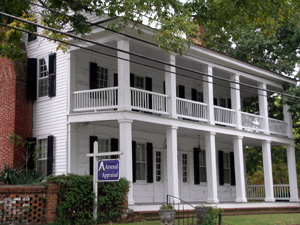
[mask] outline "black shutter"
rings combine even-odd
[[[37,39],[37,35],[29,33],[28,34],[28,42],[30,42]],[[37,32],[37,26],[36,25],[32,25],[33,29],[29,31],[36,32]],[[35,20],[34,22],[36,22]]]
[[[134,76],[136,76],[132,73],[130,73],[130,87],[134,87]]]
[[[192,89],[191,91],[192,99],[193,101],[197,101],[197,90],[196,89]]]
[[[53,150],[54,142],[54,138],[51,134],[51,136],[48,136],[48,140],[47,157],[47,176],[52,176],[53,174]]]
[[[132,141],[132,172],[133,172],[132,176],[133,182],[136,182],[136,141]]]
[[[232,152],[230,152],[230,165],[231,181],[231,185],[235,186],[236,184],[235,177],[235,173],[234,158],[234,153]]]
[[[231,99],[229,97],[227,100],[227,106],[230,110],[232,108],[231,101]]]
[[[114,87],[117,87],[118,85],[118,74],[116,73],[114,73]]]
[[[147,143],[147,183],[153,183],[153,144],[151,143]]]
[[[166,85],[164,80],[163,85],[163,94],[166,94]]]
[[[200,162],[199,161],[199,150],[198,148],[194,148],[193,151],[194,168],[194,184],[200,184],[200,180],[199,167]]]
[[[37,98],[37,59],[35,58],[28,58],[27,61],[27,73],[26,92],[26,96],[27,100],[31,101],[35,101]]]
[[[35,153],[36,145],[36,138],[34,137],[29,137],[31,138],[26,138],[26,146],[25,159],[27,159],[26,169],[33,170],[37,167],[35,167],[35,163],[36,151]]]
[[[91,153],[95,153],[94,152],[93,148],[94,142],[98,140],[97,136],[90,136],[90,148],[89,152]],[[89,157],[89,171],[90,175],[93,175],[93,157]]]
[[[179,98],[185,98],[185,87],[182,85],[180,85],[178,86],[179,90]]]
[[[118,150],[118,139],[114,138],[111,138],[111,152],[117,152]],[[112,160],[113,159],[119,158],[118,157],[116,154],[115,156],[111,156]]]
[[[53,97],[56,96],[56,53],[54,53],[49,55],[49,77],[48,95],[49,97]]]
[[[97,64],[93,62],[90,62],[90,89],[97,89]]]
[[[223,151],[218,151],[219,167],[219,185],[224,185],[224,168],[223,155]]]
[[[152,91],[152,78],[148,77],[146,77],[146,90],[148,91]],[[149,109],[152,109],[152,96],[150,93],[149,98]]]
[[[214,98],[213,101],[214,101],[214,105],[218,106],[216,105],[218,105],[218,101],[217,98]]]

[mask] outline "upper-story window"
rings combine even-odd
[[[134,87],[141,89],[145,89],[145,81],[144,77],[135,75],[134,78]]]
[[[108,87],[108,69],[104,67],[98,66],[97,67],[97,88],[104,88]]]
[[[220,106],[222,107],[226,107],[226,99],[224,98],[220,98]]]
[[[47,65],[46,60],[49,60],[45,58],[42,58],[38,60],[38,97],[41,97],[48,96],[48,79],[49,74]]]

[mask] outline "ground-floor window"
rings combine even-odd
[[[137,143],[136,146],[136,180],[139,181],[146,181],[146,161],[146,145],[144,144]]]
[[[206,174],[206,160],[205,151],[201,151],[199,154],[199,166],[200,182],[206,183],[205,182],[207,181]]]
[[[223,164],[224,168],[223,166],[224,176],[224,183],[230,184],[230,160],[229,153],[224,153],[223,156]]]
[[[109,141],[108,139],[98,138],[98,152],[100,153],[109,152]],[[107,159],[111,158],[108,156],[104,156],[106,157],[101,157],[101,159]]]
[[[42,174],[46,176],[47,174],[47,157],[48,139],[46,138],[44,139],[39,139],[37,142],[37,171]]]

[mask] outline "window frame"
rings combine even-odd
[[[183,153],[181,154],[182,158],[181,156],[182,174],[182,178],[181,182],[186,184],[189,183],[188,165],[188,155],[187,153]]]
[[[204,100],[204,97],[203,92],[201,92],[197,90],[196,95],[196,101],[198,102],[202,102],[203,104]]]
[[[96,74],[97,80],[97,89],[106,88],[110,87],[109,86],[109,79],[110,71],[108,67],[104,67],[100,65],[97,65],[97,76]],[[107,79],[106,81],[103,79],[101,79],[101,69],[104,69],[102,70],[107,71],[106,77]],[[105,85],[101,85],[101,82],[106,82],[106,86]]]
[[[135,74],[134,77],[134,88],[141,89],[142,90],[146,90],[146,78],[144,76],[138,75]],[[138,82],[137,84],[137,79],[142,79],[142,81],[143,87],[141,87],[137,86]]]
[[[199,151],[199,181],[200,185],[202,184],[206,184],[207,182],[207,173],[206,158],[206,152],[203,150],[202,149],[200,153]],[[205,181],[201,181],[202,178],[201,173],[201,169],[204,169],[205,173]],[[203,158],[201,161],[201,157],[203,157]],[[204,165],[201,164],[204,162]]]
[[[37,94],[37,99],[42,99],[49,98],[49,60],[48,55],[46,56],[37,58]],[[42,80],[46,80],[46,85],[44,85],[44,89],[47,89],[42,91],[44,94],[44,92],[46,93],[41,96],[40,95],[41,92],[40,89],[41,86],[40,81],[44,81]],[[44,65],[42,66],[47,68],[41,72],[41,66]],[[43,62],[45,63],[41,65],[41,60],[45,61]],[[45,73],[45,76],[44,74],[41,78],[41,73]]]
[[[37,158],[37,162],[36,166],[37,172],[38,172],[46,176],[47,174],[47,169],[48,153],[48,138],[46,137],[40,137],[42,138],[38,138],[36,143],[37,153],[36,151]],[[41,170],[38,163],[41,162],[47,164],[43,166]],[[45,154],[43,158],[39,158],[41,157],[41,153]],[[43,149],[40,149],[40,146],[43,146]],[[40,142],[45,142],[41,144],[40,143]]]
[[[223,152],[223,173],[224,181],[224,185],[231,185],[231,176],[230,161],[230,152]],[[226,177],[225,173],[228,173],[228,181],[226,181]],[[226,157],[227,159],[227,166],[229,167],[224,166],[226,165]]]
[[[147,183],[147,144],[145,143],[140,142],[136,142],[136,174],[136,182],[139,183]],[[139,175],[138,173],[141,172],[140,174],[142,174],[142,169],[138,172],[138,164],[140,164],[144,165],[144,179],[139,179]],[[140,161],[138,157],[138,151],[142,150],[138,147],[140,146],[144,146],[143,147],[142,149],[144,158],[143,161]]]
[[[163,165],[162,161],[163,159],[163,155],[162,151],[158,150],[156,150],[155,153],[155,182],[157,183],[161,183],[163,180]],[[158,152],[160,156],[159,157],[158,159]],[[158,177],[160,178],[158,181]],[[158,173],[159,170],[159,175]]]

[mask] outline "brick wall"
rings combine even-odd
[[[17,62],[13,62],[9,59],[0,57],[0,168],[2,168],[4,164],[20,165],[24,165],[24,148],[20,146],[19,147],[13,146],[9,143],[9,135],[14,132],[24,138],[31,137],[32,133],[32,107],[30,102],[26,101],[26,97],[25,93],[26,87],[26,58]]]
[[[48,184],[48,187],[42,186],[0,186],[0,224],[12,224],[10,223],[19,224],[45,224],[54,222],[56,214],[57,200],[57,191],[60,186],[53,184]]]

